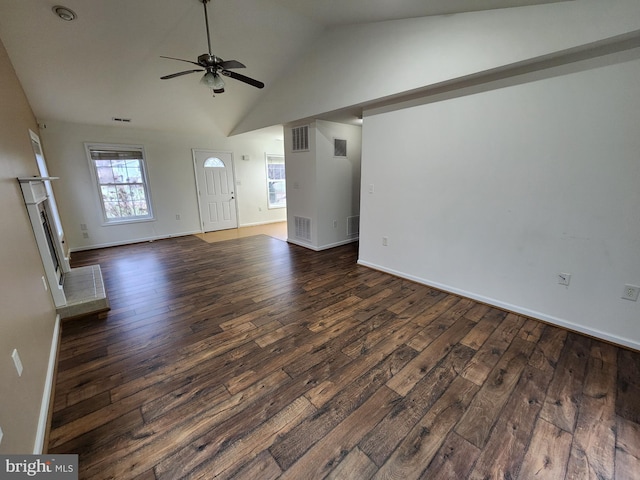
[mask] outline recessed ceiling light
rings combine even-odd
[[[68,21],[72,21],[76,19],[77,17],[76,13],[74,12],[70,9],[66,7],[57,5],[59,6],[53,6],[52,10],[57,16],[63,20]]]

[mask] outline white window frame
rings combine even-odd
[[[274,158],[282,159],[282,163],[284,166],[284,155],[280,154],[268,154],[268,152],[265,156],[265,169],[266,175],[267,197],[267,201],[268,209],[273,209],[286,208],[286,167],[285,170],[285,178],[272,179],[269,175],[269,159]],[[273,203],[272,205],[271,198],[272,193],[271,184],[273,181],[281,182],[284,186],[285,198],[283,203]]]
[[[98,203],[102,212],[103,217],[103,221],[102,225],[118,225],[144,222],[155,221],[152,204],[150,183],[148,177],[148,169],[143,145],[112,144],[94,143],[85,143],[85,148]],[[103,199],[101,186],[105,184],[100,183],[96,164],[91,155],[91,150],[124,151],[133,151],[140,152],[141,158],[139,159],[141,168],[142,180],[140,183],[143,186],[148,210],[148,214],[135,216],[110,218],[107,215],[107,211]]]

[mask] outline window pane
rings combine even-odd
[[[282,207],[286,206],[286,190],[285,181],[281,180],[282,181],[269,181],[269,207]]]
[[[107,183],[114,183],[114,178],[113,171],[110,165],[105,167],[100,165],[97,169],[98,175],[98,180],[100,184]]]
[[[204,167],[207,168],[225,168],[224,162],[220,159],[216,157],[209,157],[204,163]]]
[[[127,150],[107,149],[103,148],[89,149],[89,156],[95,168],[96,176],[103,206],[106,221],[145,219],[153,218],[148,196],[148,187],[144,169],[144,160],[136,158],[143,153]]]
[[[279,208],[286,207],[286,185],[285,180],[286,178],[284,157],[280,155],[266,155],[266,162],[268,194],[268,208]]]

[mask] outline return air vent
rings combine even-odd
[[[299,239],[307,241],[311,241],[311,219],[303,217],[294,216],[295,228],[295,237]]]
[[[351,217],[347,217],[347,236],[353,237],[355,236],[359,236],[359,216],[349,216]]]
[[[347,157],[347,140],[343,139],[334,139],[334,156],[337,157]]]
[[[292,151],[309,151],[309,143],[308,132],[309,126],[303,126],[292,128]]]

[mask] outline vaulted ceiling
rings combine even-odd
[[[96,125],[115,125],[113,118],[131,119],[130,125],[142,128],[175,131],[215,132],[226,135],[242,120],[265,92],[293,69],[310,44],[334,28],[357,23],[366,23],[554,2],[559,0],[211,0],[208,9],[213,53],[225,60],[237,59],[248,67],[237,72],[265,82],[264,91],[231,79],[226,79],[226,93],[212,97],[211,91],[198,84],[202,74],[195,73],[161,81],[161,76],[197,67],[180,61],[159,58],[163,55],[193,61],[208,50],[202,0],[59,0],[78,15],[76,20],[69,22],[59,19],[52,11],[53,2],[46,0],[0,0],[0,36],[36,116],[41,121],[56,120]]]

